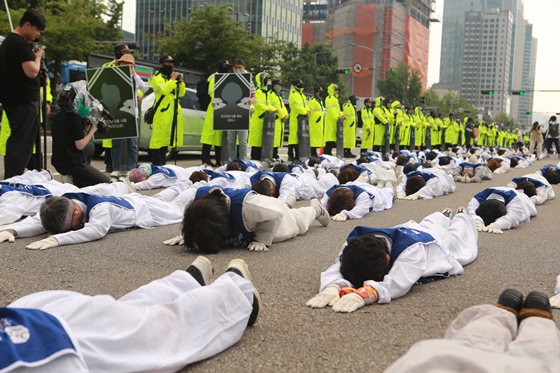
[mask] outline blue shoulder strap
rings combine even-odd
[[[175,178],[177,177],[174,171],[166,167],[160,166],[151,165],[152,172],[152,176],[154,174],[160,173],[170,178]]]
[[[89,215],[92,209],[97,205],[101,203],[110,203],[117,206],[131,210],[134,210],[134,207],[126,200],[120,197],[112,196],[102,196],[93,194],[83,193],[66,193],[61,196],[73,200],[77,200],[82,202],[87,206],[86,217],[86,221],[89,221]]]
[[[486,201],[491,194],[495,194],[499,195],[503,197],[505,202],[505,205],[509,204],[513,198],[517,197],[517,193],[515,191],[509,190],[505,191],[492,188],[488,188],[476,194],[475,194],[474,198],[480,203]]]
[[[1,195],[7,192],[14,191],[27,194],[33,196],[39,197],[43,197],[52,196],[52,193],[48,189],[41,185],[30,185],[18,183],[0,182],[0,195]]]
[[[406,178],[410,178],[414,176],[421,176],[426,182],[433,178],[438,178],[438,176],[434,174],[426,172],[418,171],[414,171],[406,174]]]
[[[369,174],[372,172],[367,168],[363,166],[359,165],[349,164],[340,168],[339,172],[343,170],[344,168],[351,167],[355,168],[360,174],[364,172],[366,172]]]
[[[511,181],[517,185],[522,182],[527,180],[533,183],[535,187],[536,188],[543,187],[548,188],[548,185],[547,185],[536,179],[525,177],[521,177],[517,178],[511,179],[513,180]]]
[[[78,355],[70,337],[58,319],[48,313],[35,309],[0,307],[0,371],[10,371],[18,367],[38,367],[48,363],[58,357],[69,354]]]
[[[211,171],[213,170],[204,169],[203,172],[205,173],[213,179],[223,177],[221,178],[225,178],[231,181],[236,179],[235,178],[233,175],[232,175],[225,172]]]

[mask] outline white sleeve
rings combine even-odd
[[[483,220],[480,216],[476,215],[476,211],[478,208],[480,204],[477,199],[473,197],[469,203],[467,209],[469,215],[476,221],[478,221],[485,225]]]
[[[286,175],[283,179],[281,185],[280,184],[279,196],[278,198],[285,202],[287,199],[289,195],[293,195],[295,198],[298,194],[297,193],[297,188],[296,181],[294,177],[289,175]]]
[[[355,202],[355,206],[351,211],[345,210],[340,211],[347,215],[351,219],[359,219],[364,218],[365,214],[369,213],[372,206],[373,202],[369,197],[368,193],[362,193],[356,198]]]
[[[400,184],[396,187],[396,192],[399,194],[403,194],[401,195],[406,196],[405,190],[407,179],[406,175],[404,175],[402,179]]]
[[[230,186],[231,182],[227,178],[223,177],[215,177],[217,178],[213,178],[208,184],[210,186],[219,186],[223,188],[226,188]]]
[[[348,281],[344,279],[340,271],[340,259],[339,261],[340,253],[337,257],[336,262],[332,265],[325,271],[321,273],[320,280],[320,292],[330,285],[336,284],[342,287],[354,287],[354,285]]]
[[[540,188],[536,188],[536,190],[537,194],[530,199],[534,199],[533,198],[537,201],[536,202],[535,204],[539,205],[544,203],[547,199],[547,188],[545,187],[538,187]]]
[[[425,186],[418,191],[417,194],[424,199],[431,199],[434,197],[443,195],[443,190],[441,185],[444,181],[439,179],[443,176],[436,178],[432,178],[427,182]]]
[[[410,289],[423,275],[427,267],[427,251],[424,245],[416,243],[409,247],[399,255],[398,259],[394,263],[388,274],[384,278],[382,282],[370,281],[366,281],[363,285],[367,285],[375,288],[379,296],[378,303],[388,303],[393,299],[400,297],[406,294]]]
[[[148,90],[149,88],[140,77],[136,75],[134,78],[136,82],[136,88],[142,92],[144,95]]]
[[[321,204],[326,208],[327,208],[328,200],[330,196],[329,196],[325,193],[321,199]]]
[[[38,214],[28,217],[20,222],[15,223],[7,227],[6,229],[14,229],[17,233],[17,237],[30,237],[42,234],[47,232],[43,227],[41,221],[39,212]]]
[[[15,222],[19,219],[25,214],[26,206],[25,199],[28,198],[34,198],[34,197],[23,195],[23,193],[15,192],[6,193],[0,197],[0,224],[9,224]]]
[[[54,235],[52,237],[56,238],[60,246],[93,241],[103,238],[107,234],[111,227],[113,222],[113,211],[111,211],[111,205],[107,203],[101,203],[94,207],[90,212],[90,217],[88,222],[86,222],[83,228],[75,231],[71,231],[60,234]]]
[[[523,206],[523,202],[519,195],[510,201],[506,207],[507,211],[506,215],[499,218],[495,221],[499,226],[501,230],[505,230],[514,228],[518,228],[520,222],[527,219]]]
[[[255,227],[253,231],[255,233],[254,240],[269,246],[271,245],[277,230],[281,223],[283,218],[283,214],[281,210],[275,208],[274,203],[279,200],[270,197],[259,195],[250,194],[246,198],[243,205],[243,216],[247,229],[251,226]],[[276,201],[269,201],[272,199]]]
[[[351,184],[361,183],[365,183],[369,184],[370,182],[369,172],[365,171],[360,174],[360,176]]]
[[[158,174],[151,175],[147,180],[136,183],[130,183],[136,191],[142,190],[150,190],[160,188],[165,186],[168,177],[161,173],[156,173]]]

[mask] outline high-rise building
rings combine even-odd
[[[427,88],[427,77],[429,42],[429,26],[431,21],[438,21],[432,16],[434,0],[379,0],[317,1],[305,0],[302,43],[326,43],[332,46],[333,53],[339,57],[339,68],[350,68],[350,74],[343,77],[345,85],[358,97],[375,97],[379,95],[376,85],[376,80],[385,78],[386,71],[402,62],[410,65],[422,73],[424,90]],[[363,65],[364,69],[358,73],[354,73],[351,68],[357,64]]]
[[[524,92],[522,96],[513,96],[512,108],[511,115],[516,122],[520,122],[525,126],[532,124],[532,115],[527,113],[533,113],[534,90],[536,65],[537,39],[533,37],[533,25],[525,21],[523,30],[524,38],[521,60],[521,67],[516,75],[516,83],[514,89]]]
[[[451,84],[451,87],[459,87],[461,80],[461,69],[463,57],[463,45],[464,33],[463,35],[465,16],[466,12],[478,11],[487,13],[496,8],[501,9],[503,6],[503,0],[445,0],[442,23],[442,37],[440,67],[440,77],[439,82],[444,83]]]
[[[142,58],[155,61],[159,54],[152,52],[157,49],[155,41],[148,36],[161,32],[165,32],[165,20],[171,23],[176,22],[189,17],[190,12],[203,9],[208,5],[219,7],[229,3],[233,20],[244,22],[243,26],[252,33],[264,36],[272,36],[277,34],[280,39],[292,42],[299,46],[301,39],[301,30],[303,10],[303,0],[185,0],[170,0],[166,1],[156,0],[137,0],[136,30],[137,40]]]
[[[461,97],[467,100],[472,105],[476,107],[482,107],[493,117],[505,112],[510,113],[512,99],[509,89],[512,29],[513,25],[513,14],[509,11],[496,10],[490,13],[476,12],[467,12],[464,16],[464,34],[461,69]],[[493,94],[482,94],[481,90],[490,90]]]

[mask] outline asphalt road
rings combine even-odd
[[[330,308],[315,310],[305,306],[306,301],[318,293],[320,273],[333,263],[345,239],[355,226],[391,227],[409,220],[419,221],[432,212],[467,205],[474,194],[490,186],[505,186],[512,178],[536,171],[544,165],[559,162],[556,157],[541,161],[524,170],[514,170],[479,184],[458,184],[455,193],[426,201],[396,201],[392,209],[381,213],[371,213],[361,220],[331,223],[327,228],[315,221],[307,234],[282,243],[274,243],[268,252],[253,253],[243,249],[228,249],[214,255],[209,255],[218,275],[222,273],[231,259],[241,257],[249,264],[255,285],[262,295],[265,307],[256,326],[247,329],[242,339],[228,350],[214,357],[185,368],[182,372],[298,372],[357,371],[381,372],[405,352],[412,344],[423,339],[443,337],[450,322],[464,309],[470,306],[494,302],[504,288],[516,288],[526,294],[533,289],[552,295],[560,262],[558,215],[560,202],[558,198],[538,207],[538,215],[528,223],[499,235],[484,233],[479,234],[479,255],[476,261],[466,267],[463,275],[423,285],[415,285],[408,294],[385,305],[368,306],[351,314],[336,314]],[[198,254],[179,247],[169,247],[162,244],[164,240],[179,235],[179,224],[150,230],[140,229],[111,234],[99,241],[41,251],[26,250],[25,245],[47,236],[15,240],[14,244],[0,243],[0,306],[4,306],[24,295],[44,290],[65,289],[92,295],[109,294],[117,298],[153,280],[167,275],[178,269],[185,269]],[[199,165],[198,156],[180,155],[178,164],[184,166]],[[93,164],[102,170],[102,161],[96,160]],[[296,208],[310,203],[299,201]],[[560,312],[554,311],[555,318],[560,319]],[[554,186],[556,193],[560,195],[560,187]],[[145,154],[140,160],[149,161]]]

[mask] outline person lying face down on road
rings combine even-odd
[[[388,181],[382,189],[366,183],[355,183],[351,185],[336,185],[332,187],[326,192],[321,201],[324,206],[326,206],[332,220],[337,221],[346,221],[348,218],[353,219],[361,219],[366,214],[373,211],[379,212],[392,207],[394,194],[392,181]]]
[[[8,226],[6,230],[0,232],[0,242],[8,241],[14,243],[16,237],[30,237],[48,232],[52,236],[28,245],[27,249],[37,249],[41,250],[60,246],[88,242],[100,239],[110,232],[137,227],[148,229],[159,226],[181,223],[185,207],[188,202],[189,186],[185,183],[178,183],[151,197],[134,193],[130,194],[127,186],[123,183],[113,183],[108,185],[114,189],[109,196],[102,196],[83,192],[77,193],[67,193],[60,197],[50,197],[41,206],[39,214],[27,218],[20,222]]]
[[[497,158],[488,158],[487,161],[487,167],[494,173],[499,174],[503,174],[510,170],[510,161],[509,159]]]
[[[302,174],[274,173],[259,171],[251,176],[250,180],[252,185],[252,189],[258,193],[267,196],[279,198],[291,208],[293,208],[296,200],[308,200],[316,198],[321,198],[327,190],[338,183],[337,178],[331,173],[327,173],[318,179],[307,173]]]
[[[207,168],[203,166],[198,166],[186,168],[178,166],[172,165],[158,166],[145,163],[141,163],[130,171],[129,179],[132,186],[136,191],[170,187],[177,182],[187,181],[194,171],[202,171]]]
[[[319,165],[325,168],[330,169],[343,167],[345,165],[345,161],[334,156],[325,154],[320,156],[314,156],[310,157],[307,161],[307,165],[311,167],[319,166]]]
[[[544,176],[547,181],[552,185],[556,185],[560,183],[560,167],[558,167],[551,165],[549,165],[542,168],[538,171],[537,170],[536,174]]]
[[[384,187],[385,183],[389,181],[393,183],[397,183],[397,170],[394,164],[390,162],[377,161],[371,162],[367,161],[370,157],[365,158],[359,158],[356,164],[349,164],[343,167],[339,170],[338,179],[340,184],[368,183],[373,185],[376,184],[380,188]],[[386,164],[390,164],[390,166],[386,166]],[[361,160],[365,160],[362,163]]]
[[[469,215],[475,220],[478,231],[501,234],[505,230],[519,227],[520,222],[529,222],[531,217],[537,215],[537,211],[534,203],[525,193],[516,191],[515,189],[507,187],[497,187],[493,188],[488,188],[476,194],[472,199],[467,207]]]
[[[330,216],[318,199],[311,200],[310,206],[291,210],[282,200],[258,194],[250,189],[223,189],[219,187],[199,187],[196,192],[195,200],[185,209],[182,224],[182,234],[163,243],[169,245],[184,245],[188,249],[197,249],[204,253],[216,253],[226,247],[245,247],[252,251],[267,251],[269,246],[274,242],[281,242],[306,232],[313,221],[318,220],[324,227],[329,224]]]
[[[355,228],[348,237],[335,263],[321,274],[320,292],[305,304],[314,308],[321,308],[327,305],[332,306],[334,312],[352,312],[366,305],[380,303],[388,303],[394,299],[405,295],[415,283],[425,283],[437,278],[443,278],[463,274],[463,267],[476,259],[478,252],[477,240],[478,234],[474,220],[466,214],[464,208],[459,208],[454,218],[450,209],[431,214],[418,223],[410,221],[390,229],[373,228],[360,226]]]
[[[262,307],[262,302],[258,291],[254,288],[248,266],[242,259],[231,259],[224,274],[213,281],[214,268],[208,258],[199,255],[186,270],[177,270],[163,278],[155,280],[117,299],[109,295],[85,295],[74,291],[58,290],[44,291],[24,296],[6,307],[0,307],[0,319],[4,321],[0,350],[2,354],[0,365],[3,372],[48,372],[65,373],[110,372],[165,373],[176,372],[187,365],[209,358],[227,349],[241,339],[247,327],[257,323]]]
[[[474,182],[479,183],[483,180],[492,180],[493,174],[491,170],[485,165],[477,163],[472,163],[464,162],[459,164],[459,167],[454,171],[453,176],[455,182],[472,183]]]
[[[432,168],[419,171],[411,172],[405,175],[396,189],[397,193],[397,199],[413,200],[420,199],[429,199],[446,194],[452,193],[455,191],[456,187],[453,176],[440,169]]]
[[[533,174],[528,174],[518,178],[515,178],[506,186],[518,190],[523,190],[524,194],[528,196],[535,205],[543,204],[547,200],[555,198],[555,193],[549,182],[541,175],[535,173]]]
[[[232,160],[226,164],[216,169],[216,171],[222,172],[225,171],[241,171],[251,173],[257,172],[258,171],[264,169],[262,164],[257,161],[252,161]]]
[[[231,188],[235,189],[244,188],[248,188],[251,186],[249,174],[244,172],[237,171],[225,172],[221,172],[204,169],[206,170],[193,172],[189,179],[191,183],[201,182],[205,185],[210,186],[220,186],[224,188]]]

